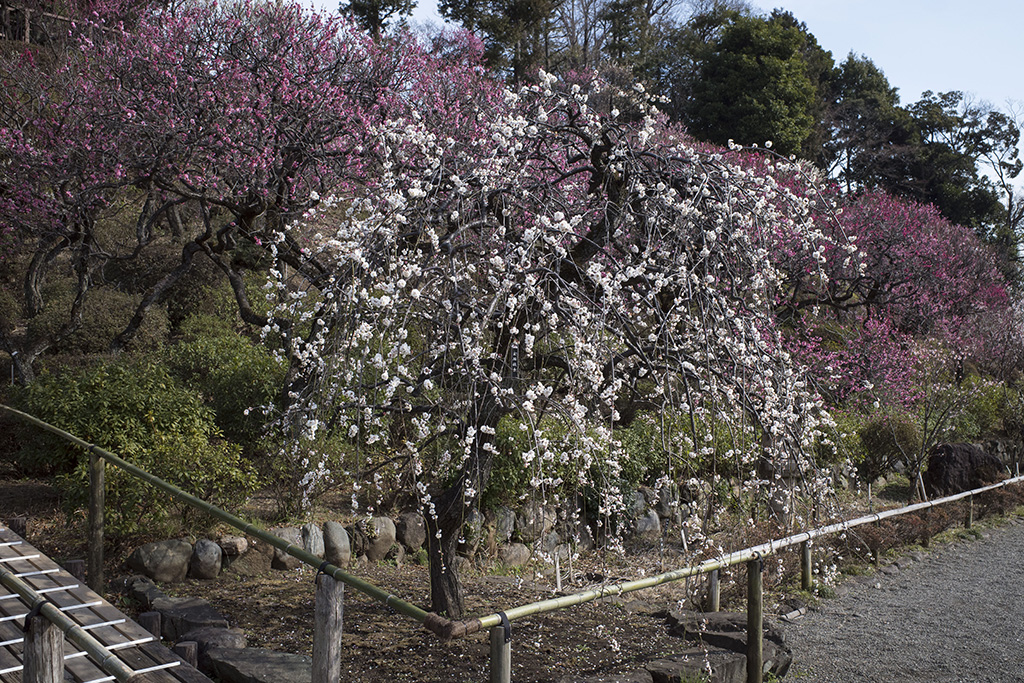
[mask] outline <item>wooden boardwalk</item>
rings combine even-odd
[[[55,563],[4,526],[0,524],[0,567],[15,574],[37,592],[45,596],[132,669],[138,672],[174,662],[175,666],[151,671],[132,678],[142,683],[170,683],[178,681],[189,683],[211,683],[209,679],[192,667],[184,663],[148,632]],[[29,606],[17,595],[0,585],[0,683],[22,682],[23,626]],[[114,679],[72,643],[65,641],[65,680],[77,683],[95,683]]]

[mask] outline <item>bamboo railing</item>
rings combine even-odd
[[[426,611],[334,566],[272,534],[189,494],[110,453],[30,415],[1,404],[0,409],[80,446],[89,452],[91,460],[90,547],[89,572],[90,586],[99,593],[102,588],[102,515],[103,463],[107,462],[166,492],[175,498],[283,551],[337,582],[353,588],[422,624],[443,639],[459,638],[486,629],[490,630],[491,656],[490,683],[509,683],[511,679],[511,623],[524,618],[571,607],[603,598],[617,596],[705,574],[709,575],[712,595],[710,601],[716,611],[718,603],[718,575],[721,569],[740,564],[746,565],[748,626],[747,683],[761,683],[763,675],[761,670],[763,639],[763,590],[761,575],[764,558],[799,545],[801,552],[801,586],[809,588],[812,582],[812,543],[815,539],[845,532],[860,526],[966,499],[973,503],[974,496],[1024,481],[1020,475],[980,488],[899,508],[882,511],[795,534],[653,576],[606,586],[514,607],[488,615],[464,620],[451,620]],[[339,616],[332,627],[317,625],[314,632],[314,680],[333,683],[338,678],[317,676],[318,641],[322,648],[335,647],[341,637]],[[318,585],[317,600],[324,593],[340,601],[340,595],[328,585],[322,592]],[[330,614],[334,606],[316,607],[317,613]],[[99,577],[99,585],[94,585],[94,571]],[[327,660],[337,660],[336,655],[330,655]]]

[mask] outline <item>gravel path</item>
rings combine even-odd
[[[981,539],[934,547],[931,551],[912,553],[868,577],[849,578],[840,585],[837,599],[825,600],[804,617],[784,627],[795,661],[786,681],[844,683],[855,681],[926,683],[967,682],[1024,682],[1024,521],[1018,518],[997,529],[985,531]]]

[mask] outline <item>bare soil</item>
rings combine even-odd
[[[679,582],[514,622],[512,629],[512,677],[521,683],[570,681],[639,669],[644,662],[669,655],[686,647],[668,632],[664,619],[669,609],[694,607],[703,589],[698,582]],[[432,683],[487,680],[489,633],[479,633],[462,640],[443,642],[415,622],[350,590],[345,603],[344,676],[349,682],[399,680]],[[250,645],[306,655],[311,651],[314,586],[314,570],[303,569],[244,579],[227,572],[214,581],[190,581],[162,588],[170,594],[206,598],[236,626],[245,630]],[[23,515],[29,517],[29,541],[58,561],[85,556],[83,516],[61,513],[57,494],[47,482],[4,478],[0,471],[0,521]],[[484,615],[557,595],[550,566],[537,565],[511,570],[490,563],[468,565],[463,573],[469,614]],[[689,564],[679,548],[668,547],[655,551],[593,553],[575,559],[571,580],[564,578],[563,592],[570,593],[605,583],[615,583]],[[940,519],[921,518],[897,525],[877,527],[866,536],[849,536],[829,555],[863,562],[872,550],[878,554],[901,542],[914,542],[951,523],[961,513],[952,509]],[[428,609],[429,581],[426,567],[407,560],[400,567],[392,563],[359,564],[351,571],[399,597]],[[798,562],[795,553],[784,553],[766,562],[767,613],[785,613],[793,608]],[[107,549],[109,578],[125,574],[124,559],[134,547],[153,538],[116,539]],[[741,568],[723,576],[723,604],[742,607],[744,575]],[[727,550],[745,547],[760,540],[749,530],[724,542]],[[1012,506],[1015,501],[1003,500],[996,507]],[[813,596],[798,594],[796,600],[814,600]],[[125,602],[119,606],[131,613],[133,606]]]

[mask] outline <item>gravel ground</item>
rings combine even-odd
[[[1024,682],[1024,521],[1016,517],[1004,527],[984,531],[980,539],[964,541],[909,554],[869,576],[850,578],[841,584],[835,599],[825,600],[803,618],[784,626],[795,660],[787,680],[809,683],[887,682]]]

